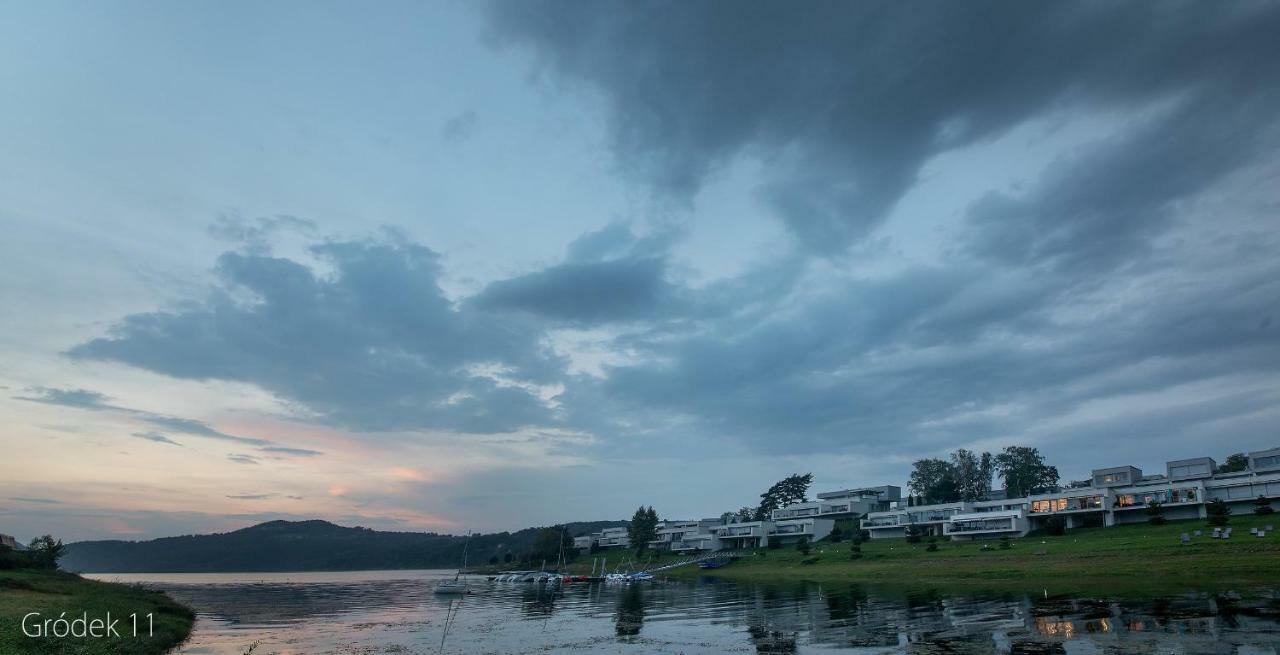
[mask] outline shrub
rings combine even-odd
[[[810,552],[810,547],[809,540],[805,537],[801,537],[799,541],[796,544],[796,550],[800,552],[803,555],[808,555]]]
[[[1274,509],[1270,506],[1270,500],[1263,495],[1259,495],[1257,499],[1254,502],[1254,509],[1253,511],[1255,515],[1269,515],[1274,513]]]
[[[1003,550],[1011,549],[1011,543],[1009,537],[1005,536],[1000,538],[998,547]]]
[[[1060,516],[1051,516],[1046,520],[1044,525],[1046,534],[1053,536],[1061,536],[1065,534],[1067,522],[1065,518]]]
[[[815,557],[807,557],[801,560],[801,565],[811,565],[819,561],[819,557],[813,556]]]
[[[1146,509],[1146,513],[1148,517],[1148,522],[1152,525],[1164,525],[1166,521],[1163,508],[1161,503],[1157,501],[1153,501]]]
[[[852,560],[857,560],[862,558],[862,554],[860,546],[855,544],[851,547],[850,558]]]
[[[918,525],[910,524],[905,528],[906,541],[909,543],[919,543],[922,541],[922,537],[924,533],[924,529]]]
[[[832,543],[838,543],[842,540],[843,536],[843,532],[838,525],[833,527],[827,539]]]
[[[1228,524],[1230,519],[1231,511],[1230,507],[1221,499],[1213,499],[1206,505],[1207,521],[1210,526],[1216,526],[1220,527]]]
[[[935,552],[939,549],[935,540],[930,540],[925,550],[931,552]]]
[[[767,549],[780,549],[782,545],[781,541],[778,537],[774,536],[770,536],[767,541]]]
[[[870,540],[871,536],[869,530],[862,529],[858,531],[858,542],[864,542]]]

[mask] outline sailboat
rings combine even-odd
[[[453,580],[447,580],[438,584],[435,589],[435,594],[465,594],[469,592],[468,582],[461,578],[462,570],[466,569],[467,556],[471,534],[472,533],[468,532],[467,540],[464,544],[461,567]]]

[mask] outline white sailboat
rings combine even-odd
[[[435,589],[435,594],[465,594],[469,592],[469,587],[467,581],[461,578],[461,571],[466,568],[467,557],[471,533],[468,532],[467,540],[464,544],[464,548],[461,567],[453,580],[447,580],[438,584]]]

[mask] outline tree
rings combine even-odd
[[[832,543],[838,543],[842,540],[843,536],[843,532],[839,526],[835,524],[832,529],[828,536],[828,540]]]
[[[913,463],[913,469],[908,484],[909,488],[918,494],[916,505],[952,502],[959,499],[959,492],[954,468],[948,461],[933,458],[919,460]]]
[[[905,529],[905,538],[908,543],[920,543],[925,531],[922,527],[913,523],[908,525]]]
[[[725,512],[720,515],[721,524],[725,524],[725,525],[736,522],[737,516],[737,512]]]
[[[1231,511],[1230,507],[1221,499],[1213,499],[1206,504],[1207,523],[1212,526],[1224,526],[1228,524],[1230,519]]]
[[[732,521],[734,523],[740,523],[749,522],[757,520],[758,509],[751,507],[743,507],[736,512]]]
[[[1235,453],[1229,455],[1223,464],[1217,467],[1217,473],[1228,473],[1244,471],[1248,469],[1249,463],[1248,457],[1243,453]]]
[[[1061,516],[1052,516],[1045,520],[1045,533],[1051,536],[1061,536],[1065,534],[1066,527],[1067,523],[1065,518]]]
[[[991,491],[991,483],[994,470],[993,458],[990,453],[984,453],[980,455],[965,449],[959,449],[951,454],[951,466],[959,499],[965,501],[979,501],[988,499]]]
[[[552,562],[557,562],[561,554],[564,542],[564,538],[567,533],[560,525],[539,530],[533,541],[531,556],[533,560],[544,560]],[[571,539],[568,545],[572,546]]]
[[[514,558],[512,552],[508,551],[503,556],[503,563],[511,563]]]
[[[50,535],[45,534],[32,540],[29,545],[29,555],[36,568],[57,569],[57,562],[65,553],[66,548],[60,539],[56,540]]]
[[[641,506],[634,513],[628,528],[628,534],[631,546],[639,552],[646,550],[651,542],[657,538],[657,525],[659,521],[658,516],[652,507]]]
[[[1163,508],[1161,503],[1157,501],[1153,501],[1148,506],[1145,511],[1148,517],[1148,522],[1152,525],[1164,525],[1166,521]]]
[[[780,549],[782,545],[780,538],[776,536],[769,536],[767,540],[767,549],[774,550]]]
[[[489,565],[496,565],[499,563],[499,559],[497,555],[494,555],[490,557],[488,561]]]
[[[813,477],[811,473],[804,474],[792,474],[774,484],[760,496],[761,501],[756,513],[756,520],[768,520],[773,510],[792,504],[806,502],[807,492]]]
[[[1253,511],[1255,515],[1269,515],[1274,513],[1274,510],[1271,506],[1270,501],[1265,495],[1259,495],[1257,499],[1254,502],[1254,509]]]
[[[1056,467],[1046,465],[1038,449],[1031,447],[1009,446],[993,458],[994,467],[1001,477],[1009,498],[1021,497],[1050,490],[1059,484],[1059,474]]]
[[[810,545],[809,541],[807,537],[801,537],[796,544],[796,550],[800,552],[803,555],[807,556],[810,552]]]

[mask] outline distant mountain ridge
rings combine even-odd
[[[453,568],[459,566],[466,537],[431,533],[378,531],[361,527],[345,527],[321,520],[293,521],[276,520],[225,533],[168,537],[145,541],[102,540],[71,543],[60,563],[64,570],[83,572],[120,573],[164,572],[272,572],[430,568]],[[470,564],[486,564],[493,555],[501,559],[509,551],[516,558],[530,550],[540,527],[517,531],[472,535],[468,558]],[[596,521],[565,524],[571,535],[626,525],[626,521]]]

